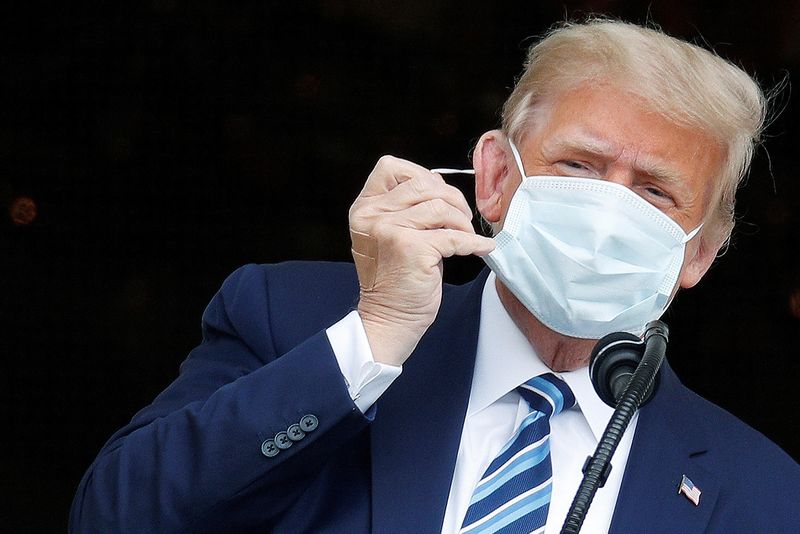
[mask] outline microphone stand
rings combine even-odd
[[[645,348],[643,357],[617,403],[616,408],[592,457],[588,457],[583,469],[584,476],[575,496],[560,534],[577,534],[580,530],[589,507],[599,487],[604,485],[610,471],[610,460],[631,420],[646,394],[651,387],[664,358],[668,339],[668,328],[662,321],[653,321],[647,324],[644,336]]]

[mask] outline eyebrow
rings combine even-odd
[[[555,149],[582,152],[600,156],[614,156],[614,151],[611,144],[600,140],[587,138],[579,139],[569,138],[571,139],[559,139],[549,142],[546,141],[543,148],[547,151],[550,149]]]
[[[684,178],[679,172],[665,164],[656,158],[646,155],[634,161],[634,168],[635,172],[640,173],[653,178],[661,182],[674,186],[683,186],[685,182]]]

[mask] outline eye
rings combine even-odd
[[[645,198],[658,207],[664,207],[676,204],[675,203],[673,196],[662,189],[654,186],[647,186],[642,188]]]
[[[562,174],[581,177],[593,176],[596,174],[591,164],[576,160],[559,160],[556,164],[556,166]]]
[[[565,160],[560,162],[562,164],[566,166],[574,169],[583,170],[589,170],[587,166],[580,162],[572,160]]]
[[[662,190],[655,187],[646,187],[645,190],[646,191],[650,194],[654,196],[666,199],[671,199],[671,196]]]

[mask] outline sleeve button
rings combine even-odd
[[[280,432],[275,435],[274,440],[275,444],[278,448],[283,450],[287,449],[292,446],[292,442],[289,438],[286,432]]]
[[[273,440],[265,440],[261,446],[261,451],[263,455],[270,458],[276,456],[280,451]]]
[[[287,433],[290,440],[295,441],[300,441],[305,437],[306,433],[301,429],[299,424],[293,424],[287,429]]]
[[[319,426],[319,422],[316,416],[309,414],[302,417],[300,421],[300,428],[305,432],[310,432],[315,430]]]

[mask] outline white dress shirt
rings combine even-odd
[[[483,290],[480,323],[475,368],[468,406],[442,528],[442,534],[459,532],[474,489],[488,466],[530,410],[528,405],[516,391],[516,387],[535,376],[552,371],[543,364],[500,302],[495,285],[496,277],[491,273]],[[553,489],[545,534],[559,533],[582,477],[581,469],[587,456],[592,454],[613,411],[598,398],[590,381],[587,367],[572,372],[555,373],[569,385],[577,401],[576,407],[559,414],[551,420],[551,457],[553,468]],[[364,412],[373,404],[401,372],[401,368],[374,362],[358,312],[352,313],[328,329],[327,333],[356,405]],[[597,491],[583,526],[583,532],[599,533],[608,531],[636,425],[635,416],[612,459],[613,467],[605,486]]]

